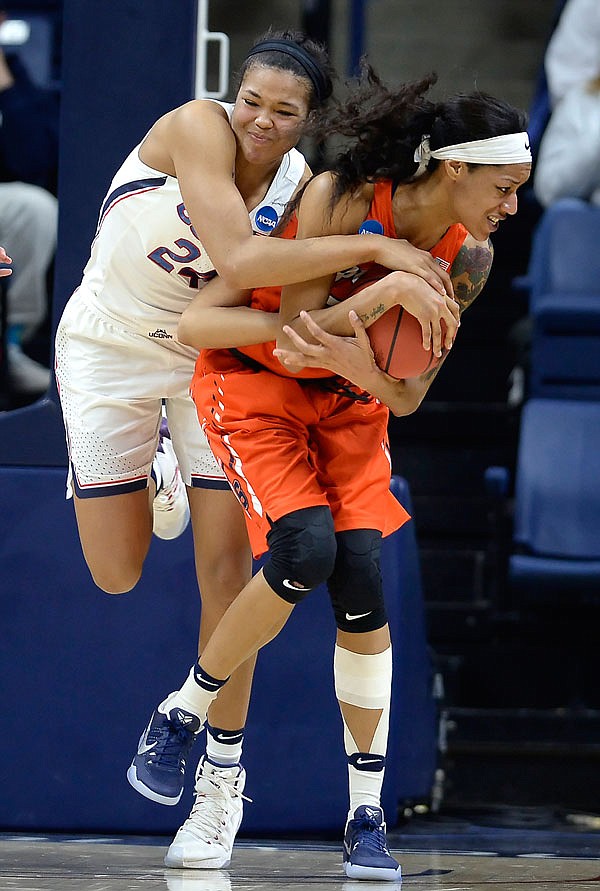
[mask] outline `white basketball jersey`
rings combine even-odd
[[[145,165],[138,157],[139,144],[129,155],[114,177],[101,208],[98,225],[89,260],[85,268],[80,293],[104,313],[148,336],[172,338],[180,315],[201,287],[216,274],[213,264],[197,235],[185,208],[177,179]],[[249,214],[254,233],[267,235],[273,230],[304,173],[306,160],[298,150],[292,148],[284,157],[264,198]],[[221,103],[231,118],[232,104]],[[213,212],[220,213],[217,200]]]

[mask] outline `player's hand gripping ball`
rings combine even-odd
[[[366,329],[377,366],[392,377],[402,379],[417,377],[436,367],[448,351],[444,349],[441,357],[435,357],[432,348],[425,350],[422,344],[422,329],[418,320],[401,306],[397,305],[391,308]],[[356,294],[388,273],[383,267],[374,267],[352,292]]]

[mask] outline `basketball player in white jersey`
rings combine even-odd
[[[84,557],[96,584],[109,594],[130,591],[139,579],[153,532],[168,539],[182,533],[191,514],[198,582],[202,598],[199,644],[200,653],[226,609],[251,576],[251,558],[242,512],[204,438],[188,390],[197,353],[176,340],[178,317],[195,294],[217,273],[234,288],[287,284],[326,274],[372,260],[390,268],[417,272],[442,293],[450,281],[427,253],[379,235],[335,236],[294,242],[253,236],[270,235],[288,202],[311,172],[295,147],[310,116],[331,94],[330,66],[323,49],[298,33],[270,34],[254,46],[242,67],[239,92],[233,105],[196,99],[162,116],[124,162],[109,187],[82,282],[68,302],[56,333],[56,371],[70,457],[68,494],[72,495]],[[197,869],[227,865],[241,816],[245,775],[240,760],[254,662],[252,658],[237,670],[209,714],[206,755],[200,761],[196,789],[198,798],[169,865],[179,865],[177,850]],[[127,776],[138,792],[166,804],[176,804],[183,790],[178,763],[173,763],[172,782],[158,793],[147,785],[144,771],[173,762],[172,739],[188,734],[190,747],[197,729],[189,715],[159,708],[140,744],[146,763],[133,763]],[[165,404],[171,438],[159,434]]]

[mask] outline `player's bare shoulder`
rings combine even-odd
[[[209,138],[216,138],[227,143],[235,141],[227,112],[221,105],[211,99],[194,99],[174,109],[164,117],[165,124],[169,131],[171,139],[196,139],[202,135]]]
[[[455,296],[461,306],[461,313],[471,305],[483,288],[489,276],[493,259],[493,247],[490,240],[483,242],[476,241],[471,235],[467,236],[452,265],[451,275]]]
[[[311,236],[317,234],[330,234],[331,228],[331,200],[333,189],[333,177],[328,171],[312,177],[305,186],[297,211],[298,223],[299,227],[298,232],[299,237]]]
[[[329,203],[333,192],[334,175],[328,171],[313,175],[307,184],[304,191],[303,200],[308,205]]]
[[[148,165],[171,175],[176,175],[176,166],[175,159],[183,153],[193,153],[197,158],[200,147],[208,153],[224,155],[235,153],[235,138],[231,129],[227,112],[222,106],[212,100],[196,99],[170,110],[155,122],[141,145],[140,152],[140,159]]]
[[[372,199],[373,189],[372,184],[365,184],[351,194],[346,192],[338,198],[335,187],[336,183],[335,174],[327,171],[314,176],[306,188],[302,203],[306,201],[305,208],[315,212],[319,211],[323,224],[323,230],[321,234],[356,234],[368,211]]]

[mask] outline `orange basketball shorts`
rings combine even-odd
[[[301,382],[281,377],[268,371],[256,371],[241,365],[234,370],[216,371],[204,362],[201,353],[190,390],[202,425],[213,453],[223,469],[244,510],[253,553],[257,558],[267,550],[266,536],[274,522],[292,511],[322,505],[330,506],[336,532],[363,528],[379,530],[386,537],[411,518],[389,490],[391,465],[387,433],[388,409],[375,399],[359,402],[343,395],[327,392],[312,381]]]

